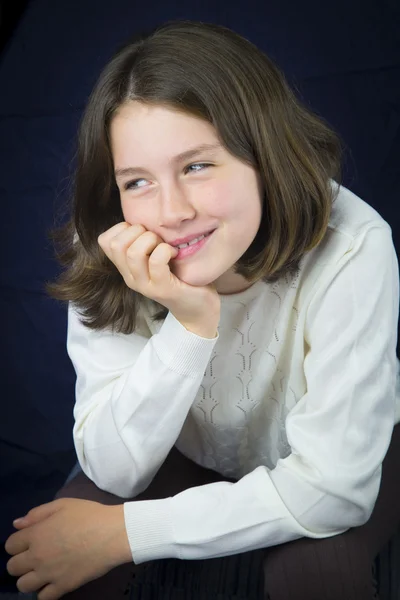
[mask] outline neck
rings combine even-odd
[[[241,275],[234,273],[231,269],[214,281],[214,284],[218,293],[222,295],[227,295],[239,293],[244,291],[253,285],[253,284],[248,281]]]

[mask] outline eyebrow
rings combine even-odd
[[[221,144],[217,143],[215,144],[202,144],[196,147],[187,150],[177,155],[170,160],[170,163],[175,164],[188,160],[192,158],[197,155],[207,151],[210,152],[214,151],[214,153],[222,148]],[[144,172],[148,170],[143,167],[129,167],[125,168],[117,168],[115,171],[115,177],[120,178],[126,176],[130,176],[134,175],[139,172]]]

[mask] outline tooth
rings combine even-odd
[[[196,243],[202,239],[203,239],[204,235],[201,236],[197,238],[196,238],[188,243],[190,245],[192,245]]]
[[[187,247],[188,246],[193,245],[204,238],[205,236],[206,235],[201,235],[203,236],[198,237],[187,243],[183,244],[177,246],[178,249],[182,249]]]

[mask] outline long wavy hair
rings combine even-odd
[[[235,266],[235,270],[252,283],[260,279],[270,283],[297,269],[304,254],[319,244],[326,232],[333,202],[335,198],[331,178],[340,183],[342,145],[338,135],[318,116],[314,114],[297,98],[279,69],[264,53],[244,37],[221,25],[184,20],[167,22],[148,33],[138,35],[118,51],[103,70],[91,94],[80,125],[69,220],[49,234],[55,242],[56,255],[63,268],[57,280],[46,284],[47,292],[53,297],[76,305],[86,326],[98,330],[106,328],[127,334],[135,330],[138,310],[143,297],[129,288],[112,262],[105,256],[97,241],[98,235],[124,219],[114,173],[109,134],[111,120],[122,103],[133,101],[162,106],[201,118],[213,125],[222,143],[231,154],[259,171],[265,192],[261,223],[254,241]],[[163,319],[167,313],[166,308],[155,304],[154,319]]]

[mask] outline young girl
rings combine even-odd
[[[390,227],[375,210],[340,184],[340,145],[333,131],[297,101],[278,69],[250,42],[222,26],[186,21],[170,22],[124,47],[105,68],[91,96],[80,129],[72,218],[64,234],[66,246],[62,259],[67,268],[50,293],[69,302],[68,351],[77,373],[74,438],[80,468],[99,489],[119,497],[119,505],[108,507],[92,501],[61,498],[31,511],[8,541],[9,571],[18,577],[21,591],[40,590],[38,600],[54,600],[123,563],[179,559],[179,569],[191,569],[188,561],[242,555],[264,548],[265,592],[273,599],[373,598],[371,563],[400,520],[400,505],[388,500],[395,491],[399,454],[399,427],[395,429],[383,488],[382,467],[395,425],[400,419],[400,395],[396,390],[398,367],[396,344],[399,295],[398,268]],[[194,486],[165,498],[137,499],[151,484],[174,447],[192,463],[214,471],[214,482]],[[234,597],[264,597],[263,590],[240,595]],[[185,598],[201,597],[187,587]],[[209,599],[217,596],[216,589],[209,588]]]

